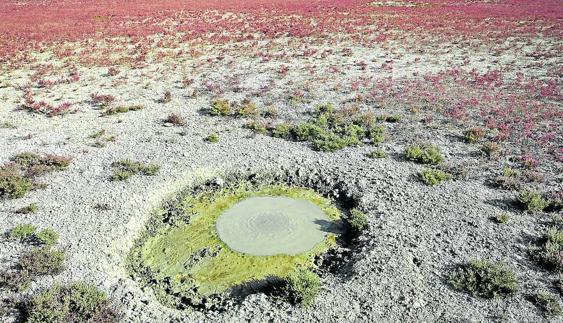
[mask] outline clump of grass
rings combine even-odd
[[[316,297],[321,289],[321,282],[319,276],[315,273],[307,269],[300,268],[295,271],[290,273],[285,280],[285,291],[287,296],[290,301],[296,304],[300,304],[306,307],[313,305]]]
[[[102,112],[100,116],[108,116],[113,115],[130,112],[131,111],[137,111],[141,110],[145,108],[145,106],[140,104],[134,104],[132,105],[122,105],[115,107],[109,107]]]
[[[495,221],[500,224],[506,224],[510,220],[510,216],[509,214],[505,212],[500,212],[502,213],[498,213],[495,217]]]
[[[268,127],[266,121],[263,119],[256,118],[248,122],[245,126],[245,128],[249,129],[256,133],[261,134],[266,134],[268,131]]]
[[[283,123],[276,125],[274,129],[272,131],[272,135],[273,137],[286,139],[290,138],[291,134],[292,127],[290,124],[286,123]]]
[[[563,310],[556,296],[552,294],[545,291],[541,291],[534,293],[531,297],[532,302],[542,310],[546,315],[551,316],[560,316],[563,312]]]
[[[470,144],[476,143],[484,137],[486,133],[484,128],[478,127],[474,127],[469,129],[464,132],[464,141],[467,143],[472,143]]]
[[[0,275],[0,286],[5,286],[11,290],[24,291],[34,279],[39,276],[60,274],[64,267],[63,265],[65,256],[63,251],[53,250],[47,246],[48,247],[35,248],[21,257],[18,262],[14,270],[5,272]]]
[[[385,158],[387,155],[384,149],[378,149],[371,152],[367,155],[368,157],[374,159]]]
[[[27,206],[21,208],[17,210],[16,211],[17,214],[32,214],[37,212],[38,208],[37,204],[36,203],[32,203]]]
[[[165,123],[174,125],[175,126],[182,126],[186,125],[186,122],[184,118],[177,114],[173,113],[170,113],[164,121]]]
[[[28,224],[19,224],[13,228],[9,233],[9,238],[13,240],[25,241],[28,240],[33,237],[37,229],[34,225]]]
[[[95,286],[79,282],[68,286],[64,286],[56,285],[42,292],[35,295],[25,306],[26,322],[34,323],[51,322],[96,322],[103,323],[118,322],[120,318],[120,314],[110,301],[105,293],[98,290]]]
[[[414,144],[416,145],[411,145],[406,148],[405,152],[406,158],[412,161],[423,164],[429,164],[434,165],[442,163],[445,160],[438,148],[432,145],[422,145]]]
[[[59,235],[55,230],[46,228],[40,231],[35,234],[35,236],[39,243],[41,243],[47,246],[51,246],[57,243],[58,239],[59,239]]]
[[[233,110],[231,104],[228,100],[224,99],[218,99],[213,102],[209,111],[209,114],[215,116],[228,116],[233,114]]]
[[[542,211],[548,207],[550,203],[538,192],[533,190],[527,189],[523,189],[525,190],[520,191],[516,198],[517,200],[522,206],[525,210],[530,211]]]
[[[498,143],[489,141],[490,142],[485,142],[481,147],[481,151],[486,155],[489,157],[495,157],[498,155],[500,148]]]
[[[446,180],[448,180],[452,179],[452,175],[449,174],[441,170],[437,169],[430,168],[426,168],[419,173],[419,175],[421,179],[426,185],[433,186],[437,185]]]
[[[112,163],[113,173],[111,179],[115,181],[121,181],[126,180],[135,175],[139,174],[149,176],[157,175],[155,174],[160,170],[160,166],[153,164],[145,164],[127,159]]]
[[[238,116],[245,117],[255,117],[259,115],[260,111],[257,105],[253,102],[247,99],[245,99],[242,103],[242,105],[237,109],[236,113]]]
[[[502,263],[495,263],[484,260],[475,260],[459,266],[450,277],[449,280],[453,287],[458,290],[462,290],[470,294],[475,297],[492,298],[499,296],[501,297],[514,294],[519,289],[519,284],[514,273]]]
[[[563,270],[563,231],[556,228],[550,228],[544,236],[541,245],[537,246],[530,246],[528,250],[529,253],[533,259],[549,269],[554,269]]]
[[[17,165],[13,164],[6,165],[0,166],[0,197],[16,198],[20,198],[24,196],[29,191],[34,187],[33,181],[26,177],[22,176],[21,171]]]
[[[215,143],[219,142],[220,139],[218,135],[219,134],[213,133],[211,134],[205,139],[206,141],[211,143]]]
[[[350,215],[348,219],[348,223],[353,232],[358,233],[364,230],[368,227],[369,222],[368,221],[367,215],[363,212],[359,210],[355,209],[350,210]]]

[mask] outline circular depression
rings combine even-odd
[[[219,216],[216,222],[216,229],[220,239],[232,249],[239,252],[257,256],[286,255],[296,255],[310,250],[324,239],[331,228],[333,223],[322,209],[309,201],[286,197],[262,197],[249,198],[235,204]]]

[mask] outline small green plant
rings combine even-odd
[[[554,269],[563,270],[563,231],[554,227],[548,230],[544,236],[541,245],[528,247],[528,251],[532,258],[548,269]]]
[[[37,212],[38,208],[37,204],[36,203],[32,203],[27,206],[21,208],[17,210],[16,211],[17,214],[32,214]]]
[[[219,134],[213,133],[211,134],[205,139],[206,141],[211,143],[215,143],[219,142],[220,139],[218,135]]]
[[[357,233],[358,233],[364,230],[368,227],[369,222],[368,221],[367,215],[363,212],[359,210],[353,208],[350,212],[350,216],[348,219],[348,223],[353,231]]]
[[[385,128],[382,126],[373,126],[369,131],[369,136],[373,143],[382,143],[384,140],[385,142]]]
[[[19,224],[13,228],[10,232],[9,235],[10,239],[22,241],[29,240],[35,233],[37,229],[34,225],[28,224]]]
[[[24,196],[29,191],[34,187],[33,182],[29,179],[22,176],[19,169],[13,165],[6,165],[4,166],[0,166],[0,197],[16,198],[20,198]]]
[[[452,177],[451,175],[441,170],[437,169],[432,169],[428,168],[423,170],[418,174],[423,182],[427,185],[432,186],[437,185],[446,180],[450,180]]]
[[[423,164],[430,164],[434,165],[442,163],[445,160],[440,151],[437,147],[430,145],[420,145],[416,144],[414,145],[408,146],[405,152],[407,159]]]
[[[286,123],[282,123],[277,125],[276,125],[274,129],[272,131],[272,136],[278,138],[282,138],[286,139],[290,138],[291,134],[292,127],[290,124]]]
[[[40,231],[35,234],[35,236],[39,242],[45,245],[50,246],[56,244],[59,238],[59,235],[55,230],[46,228]]]
[[[127,159],[112,163],[114,170],[111,179],[115,181],[121,181],[126,180],[134,175],[141,174],[141,175],[152,176],[156,175],[160,168],[160,166],[153,164],[145,164]]]
[[[34,295],[30,302],[25,304],[26,322],[33,323],[51,322],[55,323],[74,322],[98,322],[103,323],[118,322],[120,318],[120,314],[108,299],[107,295],[92,285],[79,282],[68,286],[64,286],[56,285],[38,294]]]
[[[513,272],[503,264],[490,262],[485,260],[475,260],[468,263],[460,265],[449,278],[450,282],[455,289],[464,291],[475,297],[489,298],[500,297],[514,294],[519,289],[519,284]]]
[[[285,280],[285,289],[289,300],[296,304],[301,304],[306,307],[311,306],[321,289],[321,282],[319,276],[315,273],[306,269],[298,269],[295,271],[290,273]]]
[[[223,99],[220,99],[213,102],[210,109],[209,114],[215,116],[228,116],[233,114],[231,103],[227,100]]]
[[[239,109],[238,108],[236,113],[238,116],[245,117],[255,117],[259,115],[260,114],[260,110],[259,110],[257,105],[251,101],[247,99],[243,101],[242,105]]]
[[[562,314],[563,310],[561,306],[558,301],[556,296],[552,294],[545,291],[540,291],[532,295],[531,299],[534,304],[544,311],[546,315],[551,316],[558,316]]]
[[[141,110],[145,108],[145,106],[140,104],[135,104],[133,105],[123,105],[115,107],[109,107],[102,112],[100,116],[108,116],[113,115],[130,112],[131,111],[136,111]]]
[[[496,222],[500,224],[504,224],[508,223],[508,222],[510,218],[509,214],[505,212],[500,212],[502,213],[498,213],[495,218]]]
[[[542,211],[548,207],[550,203],[538,192],[533,190],[527,189],[523,189],[525,190],[520,191],[517,197],[517,201],[521,204],[524,209],[528,211]]]
[[[267,125],[265,121],[261,119],[254,119],[250,121],[245,125],[245,128],[249,129],[256,133],[261,134],[265,134],[269,131],[266,129],[268,129]]]
[[[467,143],[472,143],[470,144],[476,143],[480,140],[485,136],[485,129],[484,129],[480,127],[476,127],[468,129],[464,133],[464,141]]]
[[[368,157],[373,159],[380,158],[385,158],[387,155],[384,149],[378,149],[371,152],[367,155]]]

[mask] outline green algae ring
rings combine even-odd
[[[306,200],[283,197],[252,197],[235,204],[220,215],[216,222],[216,228],[220,239],[233,250],[243,253],[258,256],[285,255],[296,255],[310,250],[323,240],[333,223],[321,208]]]

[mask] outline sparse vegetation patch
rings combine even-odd
[[[503,297],[514,294],[519,289],[519,284],[514,273],[503,264],[490,262],[485,260],[475,260],[459,266],[450,277],[450,282],[455,289],[465,291],[473,296],[485,298]]]
[[[128,159],[124,159],[113,163],[112,165],[113,169],[113,173],[111,179],[115,181],[121,181],[126,180],[135,175],[139,174],[149,176],[154,176],[160,170],[160,166],[153,164],[146,164],[139,162],[133,161]]]

